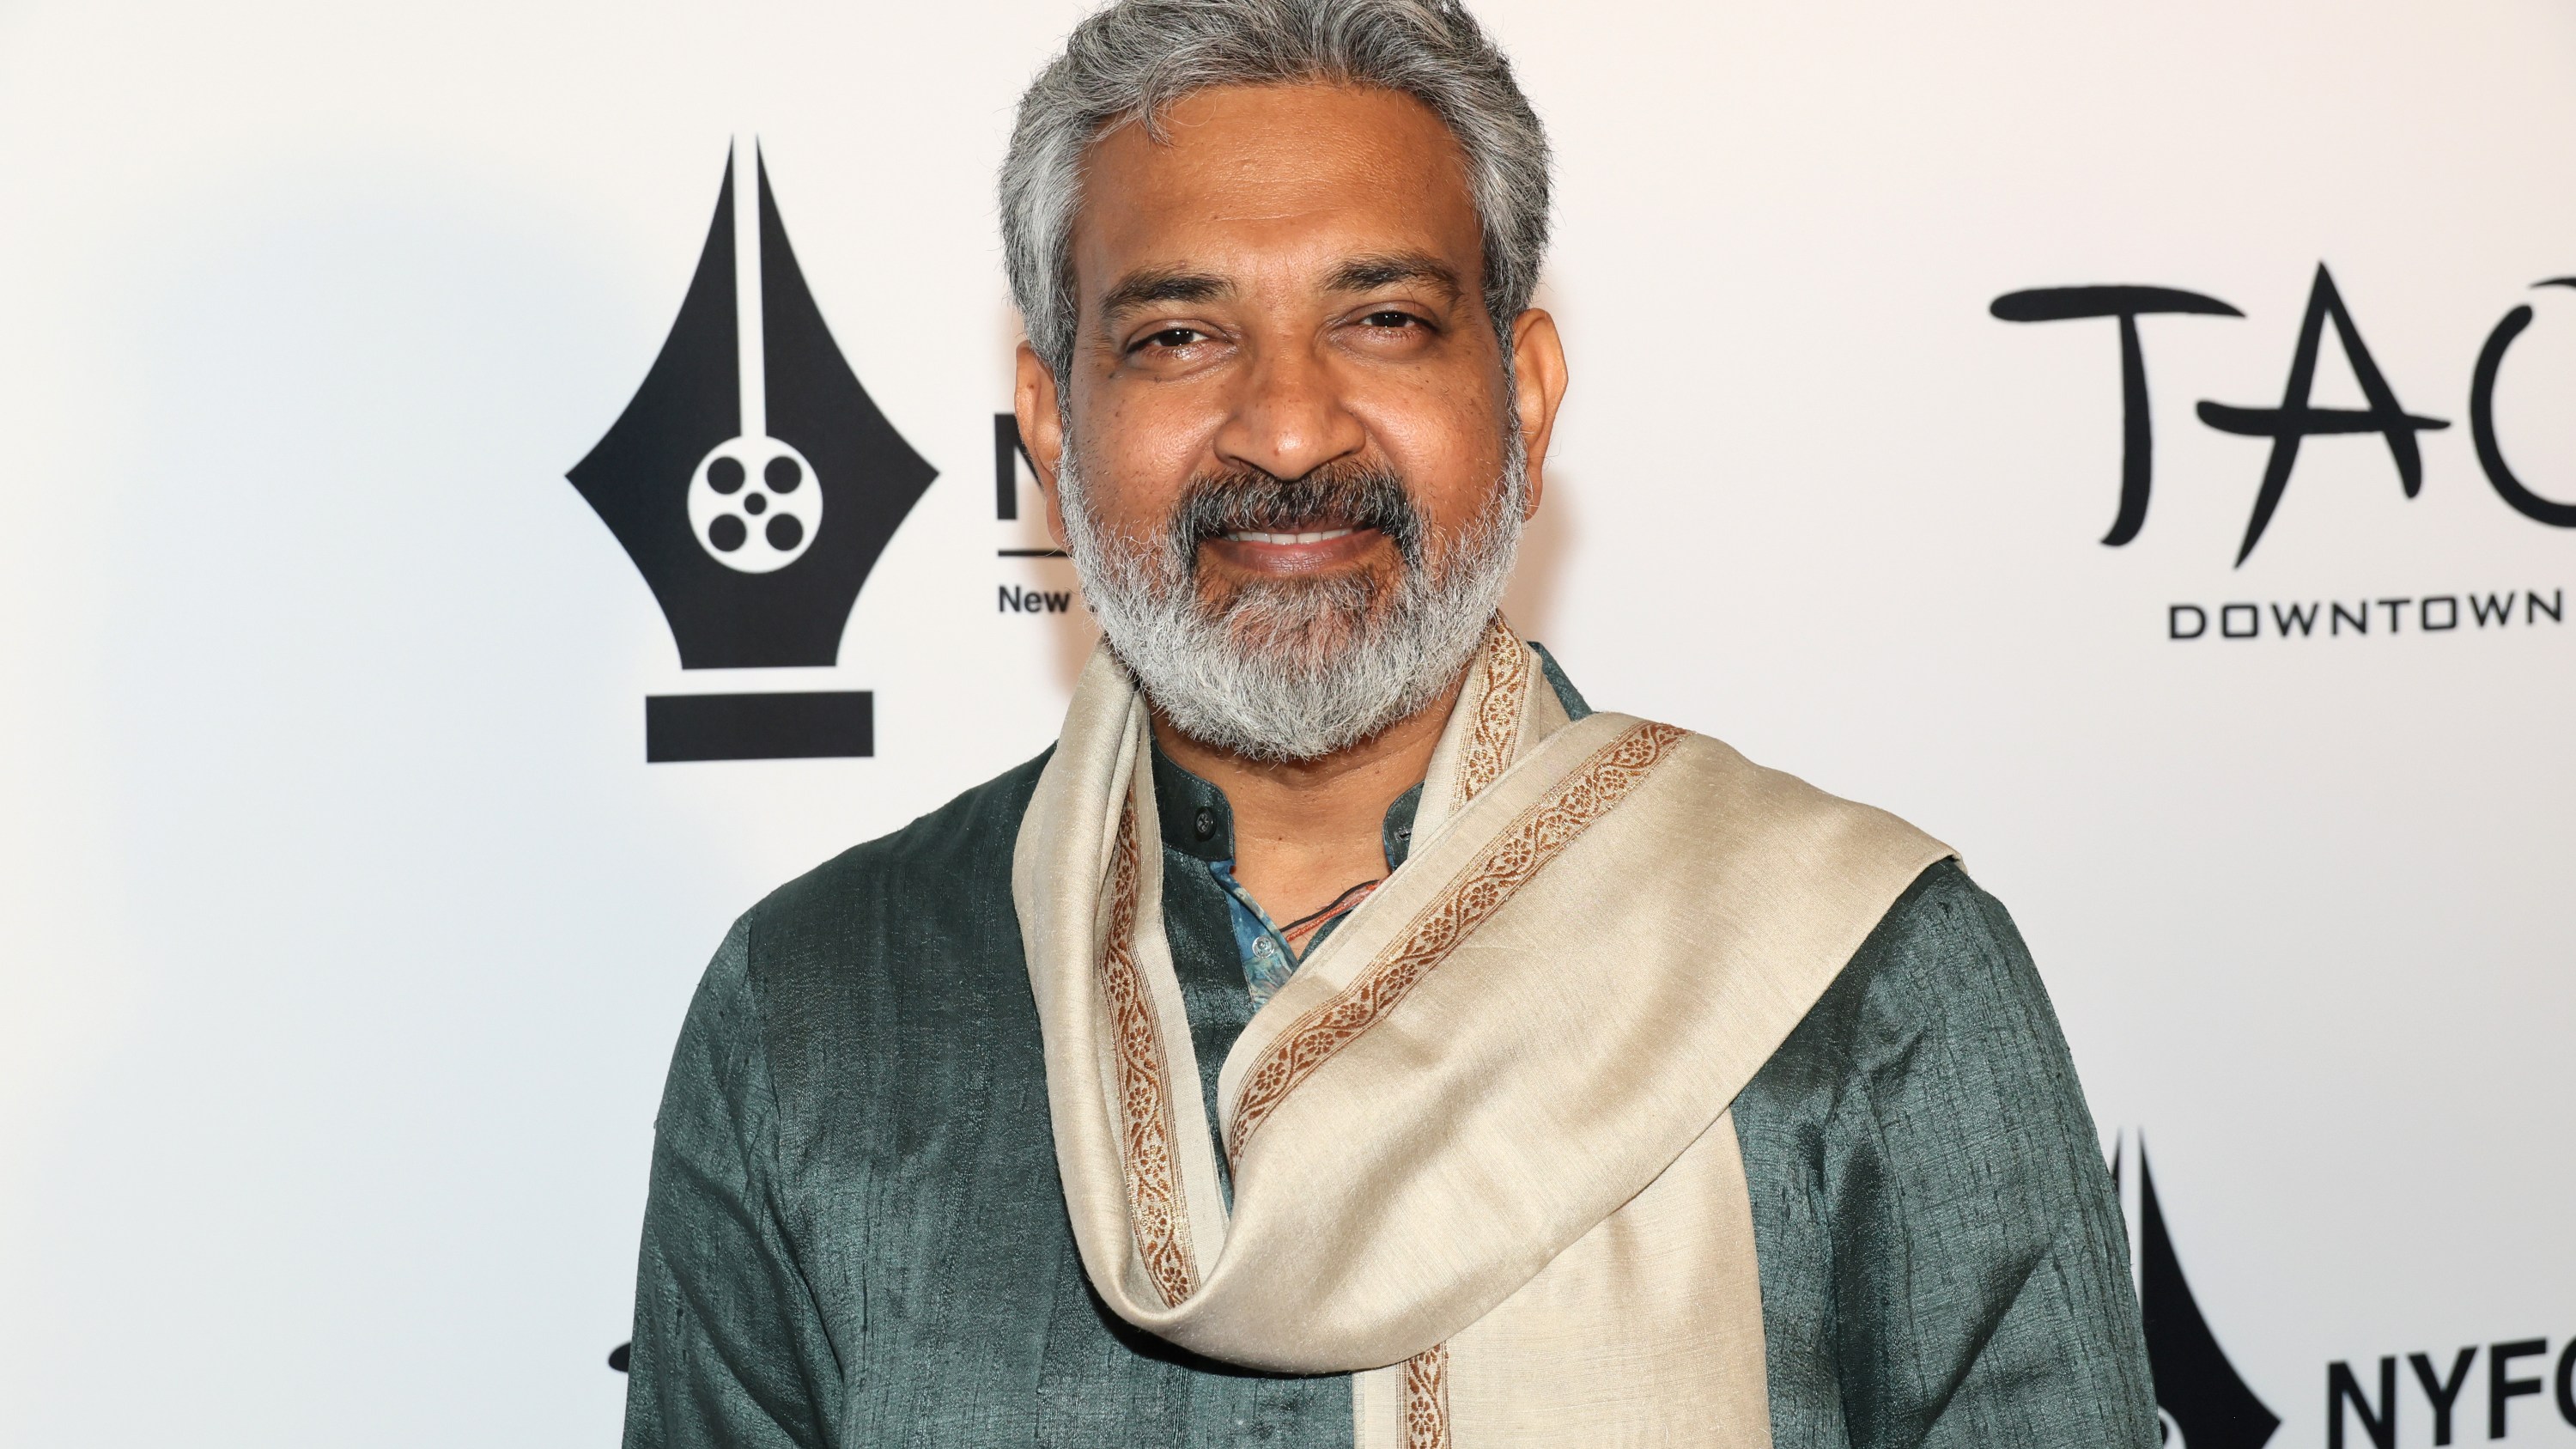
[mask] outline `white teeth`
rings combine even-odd
[[[1348,536],[1357,530],[1345,527],[1331,530],[1292,533],[1278,532],[1238,531],[1224,535],[1231,541],[1237,541],[1283,545],[1316,543]]]

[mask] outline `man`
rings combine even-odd
[[[1006,251],[1029,337],[1018,358],[1018,421],[1104,637],[1051,752],[783,888],[741,919],[717,954],[683,1031],[659,1125],[631,1361],[629,1445],[2123,1445],[2156,1439],[2115,1200],[2051,1010],[2008,918],[1929,837],[1674,728],[1590,710],[1557,665],[1496,612],[1568,376],[1554,324],[1528,305],[1547,231],[1546,143],[1503,58],[1449,0],[1124,0],[1084,22],[1025,98],[1001,185]]]

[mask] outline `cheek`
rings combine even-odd
[[[1446,532],[1470,522],[1482,512],[1499,482],[1504,458],[1502,400],[1471,384],[1461,388],[1387,394],[1372,411],[1371,428],[1385,454],[1435,528]]]
[[[1168,400],[1113,391],[1107,398],[1096,391],[1077,408],[1074,434],[1080,447],[1084,486],[1097,516],[1114,531],[1133,536],[1152,534],[1167,520],[1197,469],[1201,454],[1188,413]]]

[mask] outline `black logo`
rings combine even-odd
[[[635,396],[613,427],[568,476],[639,568],[672,630],[684,669],[832,666],[859,590],[894,532],[936,475],[875,406],[837,347],[800,271],[757,152],[731,157],[704,249],[671,331]],[[653,761],[848,756],[872,753],[872,696],[865,691],[674,695],[647,698],[647,759]],[[745,198],[738,162],[751,159],[755,201]]]
[[[2145,1339],[2164,1443],[2173,1449],[2262,1449],[2281,1423],[2245,1383],[2221,1349],[2183,1275],[2158,1198],[2141,1136],[2137,1142],[2135,1207],[2128,1213],[2135,1237],[2133,1263],[2141,1305]],[[2123,1183],[2126,1145],[2116,1148],[2111,1168],[2115,1185]]]
[[[2375,435],[2387,449],[2404,498],[2418,497],[2425,479],[2417,434],[2449,428],[2449,420],[2407,412],[2381,372],[2330,272],[2321,263],[2315,273],[2279,406],[2242,406],[2202,400],[2195,409],[2202,423],[2220,432],[2269,440],[2270,446],[2235,562],[2241,567],[2265,535],[2285,495],[2305,439],[2339,435]],[[2016,323],[2115,318],[2120,326],[2123,452],[2119,509],[2101,543],[2117,548],[2133,541],[2145,526],[2152,487],[2153,433],[2139,318],[2176,313],[2241,319],[2241,310],[2213,296],[2160,286],[2100,285],[2044,288],[2007,293],[1989,303],[1991,316]],[[2528,304],[2515,306],[2492,330],[2470,374],[2470,403],[2474,449],[2490,484],[2505,504],[2526,518],[2555,527],[2576,527],[2576,505],[2542,495],[2508,465],[2498,435],[2494,406],[2497,381],[2509,347],[2534,319]],[[2360,409],[2319,407],[2311,399],[2328,323],[2368,405]],[[2576,277],[2537,282],[2534,287],[2576,287]]]

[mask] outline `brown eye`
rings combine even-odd
[[[1171,328],[1149,335],[1144,341],[1144,345],[1156,347],[1179,348],[1188,346],[1203,335],[1194,329],[1182,328]]]
[[[1403,313],[1399,311],[1388,310],[1370,314],[1364,319],[1364,324],[1373,327],[1392,329],[1398,329],[1417,324],[1418,320],[1410,314]]]

